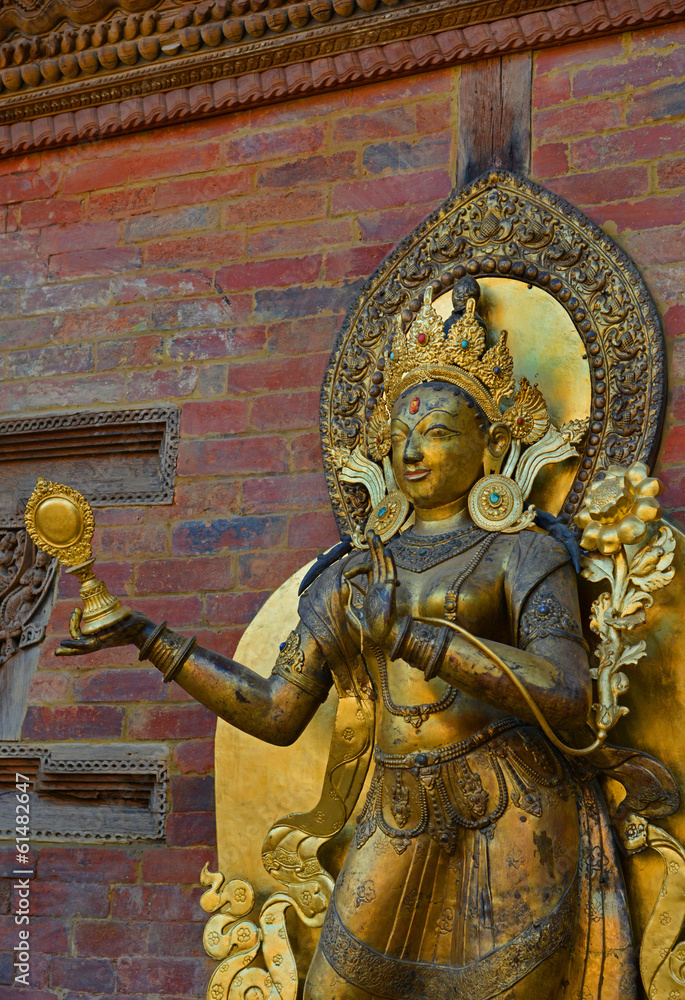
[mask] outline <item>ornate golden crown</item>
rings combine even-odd
[[[486,350],[486,333],[475,314],[475,298],[468,298],[464,315],[444,334],[444,322],[432,305],[433,286],[427,287],[421,308],[405,334],[400,316],[395,318],[395,330],[385,362],[383,392],[369,425],[368,452],[373,459],[380,461],[390,452],[389,416],[394,403],[403,392],[424,382],[436,380],[446,381],[462,389],[479,405],[491,422],[502,421],[510,427],[514,441],[529,445],[539,441],[548,429],[550,422],[547,406],[540,390],[522,377],[515,393],[514,364],[507,345],[507,332],[502,330],[497,344]]]

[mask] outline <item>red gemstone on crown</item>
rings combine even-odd
[[[524,424],[524,418],[520,416],[520,417],[517,418],[517,423],[520,427],[521,426]]]
[[[413,414],[417,413],[420,403],[419,398],[415,397],[410,404],[410,413]]]
[[[426,340],[426,334],[420,332],[417,336],[417,342],[423,344]]]

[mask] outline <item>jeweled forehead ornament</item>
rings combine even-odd
[[[445,334],[443,321],[432,305],[433,288],[428,286],[421,309],[407,331],[403,330],[401,318],[396,316],[392,339],[385,353],[383,391],[368,427],[368,455],[379,462],[390,452],[391,444],[388,423],[393,405],[403,392],[428,381],[439,380],[453,384],[468,394],[483,410],[492,424],[501,421],[509,426],[514,443],[530,445],[541,440],[550,427],[550,420],[545,400],[537,386],[532,386],[523,376],[516,391],[513,360],[507,345],[507,331],[502,331],[496,344],[487,349],[485,331],[475,315],[475,298],[469,298],[463,315]]]

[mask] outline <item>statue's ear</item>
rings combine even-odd
[[[512,439],[511,430],[508,425],[500,421],[491,425],[488,432],[488,440],[487,449],[493,459],[502,459],[506,453],[511,443]]]

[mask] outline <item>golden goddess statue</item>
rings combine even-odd
[[[578,598],[579,543],[568,522],[536,510],[530,500],[536,481],[579,463],[578,445],[594,433],[589,419],[555,423],[541,388],[516,373],[506,331],[492,338],[480,313],[478,267],[453,268],[447,282],[424,280],[412,309],[406,299],[365,320],[376,324],[374,363],[361,370],[355,399],[353,366],[347,365],[348,388],[339,394],[337,434],[324,439],[341,494],[354,512],[348,539],[319,562],[304,579],[295,629],[284,639],[268,677],[204,648],[135,612],[89,635],[80,632],[78,611],[59,653],[67,656],[127,643],[230,725],[278,747],[297,741],[335,684],[339,700],[321,800],[311,812],[287,816],[273,826],[263,846],[264,867],[284,887],[266,901],[257,924],[247,918],[255,900],[249,882],[205,874],[208,951],[222,960],[207,990],[212,1000],[295,998],[298,976],[283,914],[290,905],[307,925],[322,928],[304,985],[304,1000],[635,1000],[639,989],[626,892],[600,779],[622,789],[611,811],[629,851],[644,846],[648,819],[677,809],[678,788],[666,767],[644,753],[609,746],[605,735],[622,714],[617,701],[628,684],[622,668],[645,653],[626,642],[627,633],[653,598],[638,586],[661,566],[659,588],[670,581],[669,541],[660,525],[659,486],[634,448],[627,465],[605,463],[605,478],[574,497],[586,553],[585,576],[613,581],[612,597],[594,608],[593,626],[603,642],[600,669],[590,666]],[[533,224],[507,208],[522,182],[497,174],[470,195],[472,249],[480,237],[486,261],[501,228],[499,274],[512,269],[512,246]],[[337,878],[328,874],[317,853],[345,827],[366,782],[366,796]],[[443,216],[440,241],[433,232],[432,259],[466,253]],[[549,216],[536,229],[535,251],[561,263]],[[445,322],[432,300],[452,280],[454,309]],[[512,275],[545,287],[552,280],[539,269]],[[592,677],[598,678],[599,701],[593,704]],[[364,392],[366,415],[356,416]],[[650,977],[651,996],[662,996]]]

